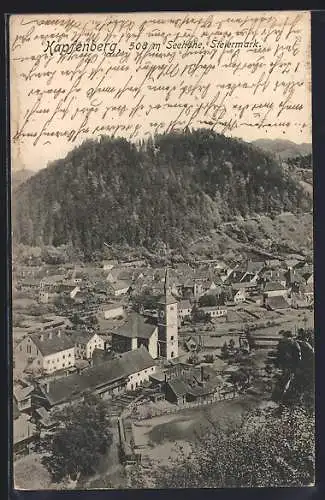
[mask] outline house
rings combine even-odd
[[[167,382],[165,396],[168,401],[172,403],[179,404],[177,405],[186,403],[187,392],[188,388],[186,383],[183,377],[177,377]]]
[[[39,279],[27,278],[17,283],[17,288],[22,291],[34,291],[39,289],[40,285],[40,281]]]
[[[313,285],[314,283],[314,275],[313,271],[309,271],[304,273],[303,272],[303,277],[305,281],[306,285]]]
[[[237,304],[245,301],[246,299],[246,290],[244,287],[239,289],[235,288],[233,290],[233,300],[235,304]]]
[[[95,349],[99,349],[104,350],[105,348],[105,341],[101,336],[96,333],[79,332],[75,332],[72,336],[75,344],[75,359],[91,359]]]
[[[76,400],[80,400],[85,393],[93,393],[105,398],[128,391],[133,391],[144,383],[149,381],[150,375],[154,374],[157,368],[156,363],[150,355],[145,347],[141,346],[139,349],[121,354],[117,357],[88,368],[80,373],[76,373],[39,384],[38,387],[40,404],[46,408],[50,408]]]
[[[102,264],[102,267],[104,271],[109,271],[118,265],[118,261],[116,260],[111,259],[109,260],[104,260]]]
[[[18,386],[13,388],[13,396],[18,408],[19,412],[28,412],[31,410],[32,406],[32,395],[34,391],[34,387],[31,385],[29,385],[25,387],[20,387]]]
[[[280,296],[287,297],[288,293],[288,291],[284,285],[283,285],[279,282],[273,281],[275,282],[267,282],[264,287],[263,292],[265,298]]]
[[[182,293],[184,297],[188,297],[190,296],[195,298],[196,299],[200,297],[204,292],[203,283],[202,285],[202,280],[187,279],[182,285]]]
[[[274,282],[278,282],[285,286],[287,282],[288,276],[288,269],[287,271],[283,269],[279,268],[275,269],[271,269],[267,268],[269,269],[264,269],[259,275],[261,279],[265,282],[270,281]]]
[[[118,280],[109,284],[109,288],[114,296],[116,297],[124,295],[129,291],[131,284],[129,281],[122,280]]]
[[[221,379],[210,372],[206,373],[202,365],[199,370],[190,370],[176,377],[171,378],[165,382],[165,397],[170,403],[183,404],[186,402],[195,401],[202,402],[208,399],[212,400],[214,396],[219,390],[221,383]]]
[[[179,320],[182,321],[183,321],[185,317],[191,316],[192,308],[191,304],[189,300],[181,300],[178,304],[178,312]]]
[[[49,276],[44,276],[40,282],[40,288],[45,291],[50,292],[54,292],[58,290],[63,283],[64,281],[64,276],[62,275],[53,275]]]
[[[135,259],[133,260],[127,261],[120,263],[125,267],[146,267],[147,265],[146,260],[142,259]]]
[[[226,316],[227,314],[227,309],[221,306],[213,306],[209,307],[200,307],[200,310],[204,312],[205,314],[209,314],[211,318],[212,319]]]
[[[68,335],[60,330],[56,331],[52,331],[35,333],[27,336],[17,345],[15,350],[20,356],[24,356],[31,369],[37,371],[44,372],[48,374],[67,368],[73,367],[75,363],[75,346],[74,341],[71,336]]]
[[[141,345],[145,346],[154,360],[158,357],[158,330],[157,325],[138,313],[131,313],[128,317],[125,323],[112,331],[112,350],[119,353],[138,349]]]
[[[314,287],[313,283],[312,283],[304,285],[300,289],[300,293],[309,305],[310,304],[313,302],[314,298]]]
[[[30,420],[30,416],[24,413],[13,419],[13,447],[14,457],[17,458],[21,455],[29,454],[31,446],[36,440],[38,433],[35,425]]]
[[[38,299],[39,303],[47,304],[49,301],[49,292],[42,289],[40,289],[39,294],[39,295]]]
[[[279,296],[272,296],[268,297],[265,301],[265,305],[267,309],[276,311],[278,310],[287,309],[291,307],[282,295],[277,295]]]
[[[44,407],[40,407],[35,409],[34,418],[36,422],[37,427],[40,429],[40,438],[42,439],[45,435],[47,432],[52,431],[58,426],[58,422],[52,418],[51,413],[47,411]]]
[[[101,309],[103,313],[105,319],[112,319],[120,317],[124,317],[125,313],[125,309],[123,304],[117,303],[110,303],[102,306]]]
[[[254,276],[259,274],[265,266],[265,263],[262,261],[248,261],[246,265],[246,269],[245,270],[247,274],[251,274]]]

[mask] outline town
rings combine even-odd
[[[311,257],[293,254],[247,257],[226,262],[221,258],[194,260],[190,262],[158,264],[145,258],[122,260],[111,257],[108,250],[106,260],[93,264],[46,264],[37,262],[13,263],[13,448],[16,472],[31,455],[36,456],[39,443],[57,428],[56,411],[64,406],[77,404],[88,393],[106,400],[113,431],[113,445],[116,455],[106,472],[114,485],[114,475],[135,463],[144,468],[155,464],[159,466],[173,452],[172,448],[149,440],[148,435],[160,426],[172,426],[174,419],[189,410],[196,420],[201,418],[202,407],[224,412],[227,405],[248,400],[256,404],[267,399],[272,390],[272,370],[270,360],[282,336],[289,332],[294,338],[299,330],[313,329],[313,266]]]

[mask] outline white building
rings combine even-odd
[[[160,300],[158,304],[158,356],[165,357],[167,360],[178,357],[178,315],[177,300],[172,296],[169,280],[168,268],[165,275],[164,295]]]
[[[73,367],[75,364],[75,345],[73,339],[65,333],[59,330],[57,331],[41,332],[26,336],[16,347],[15,351],[22,357],[24,356],[26,361],[32,370],[45,372],[49,374],[60,370]]]
[[[105,342],[103,338],[96,333],[77,332],[73,335],[75,346],[75,359],[91,359],[95,349],[105,350]]]
[[[227,314],[227,309],[223,307],[216,306],[213,306],[209,307],[201,307],[200,310],[202,310],[205,314],[209,314],[211,318],[225,317]]]

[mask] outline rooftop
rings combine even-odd
[[[51,332],[35,333],[30,336],[36,346],[43,356],[50,355],[59,352],[61,352],[74,347],[75,343],[73,338],[65,333],[60,331],[58,332]]]
[[[273,291],[283,290],[287,289],[279,282],[267,282],[264,288],[265,293],[266,292]]]
[[[143,316],[137,313],[131,313],[124,324],[116,328],[113,333],[124,337],[133,338],[149,338],[154,332],[157,326],[149,321]]]
[[[276,297],[272,297],[268,298],[267,303],[267,307],[274,310],[283,309],[288,309],[290,306],[284,298],[283,296],[274,296]]]
[[[151,367],[155,366],[155,362],[145,347],[141,346],[139,349],[127,352],[109,361],[104,362],[85,370],[81,374],[76,373],[50,382],[47,393],[44,388],[43,391],[51,405],[62,403],[70,400],[81,395],[88,390],[95,390],[103,386],[108,385],[116,381],[125,379],[130,375]]]

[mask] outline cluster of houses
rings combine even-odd
[[[127,392],[133,393],[144,387],[151,387],[154,397],[163,397],[176,404],[213,397],[223,384],[215,375],[183,366],[179,359],[178,331],[181,324],[192,317],[199,310],[213,321],[220,321],[228,315],[229,310],[246,301],[271,310],[279,310],[291,307],[310,307],[313,303],[313,268],[300,259],[283,261],[275,259],[261,262],[249,261],[231,266],[218,262],[202,262],[195,267],[183,264],[171,269],[151,268],[142,260],[119,264],[116,260],[105,261],[100,268],[75,268],[62,273],[37,277],[21,277],[15,281],[16,290],[24,291],[45,304],[58,296],[69,296],[72,312],[79,305],[84,315],[98,313],[104,322],[106,332],[74,326],[67,319],[58,316],[46,318],[27,327],[24,337],[14,345],[14,387],[14,451],[19,453],[28,451],[30,443],[54,424],[51,418],[51,409],[78,400],[90,391],[104,398],[111,398]],[[152,309],[132,310],[132,301],[141,294],[159,298]],[[90,295],[101,297],[98,303],[93,302],[88,310],[85,302]]]

